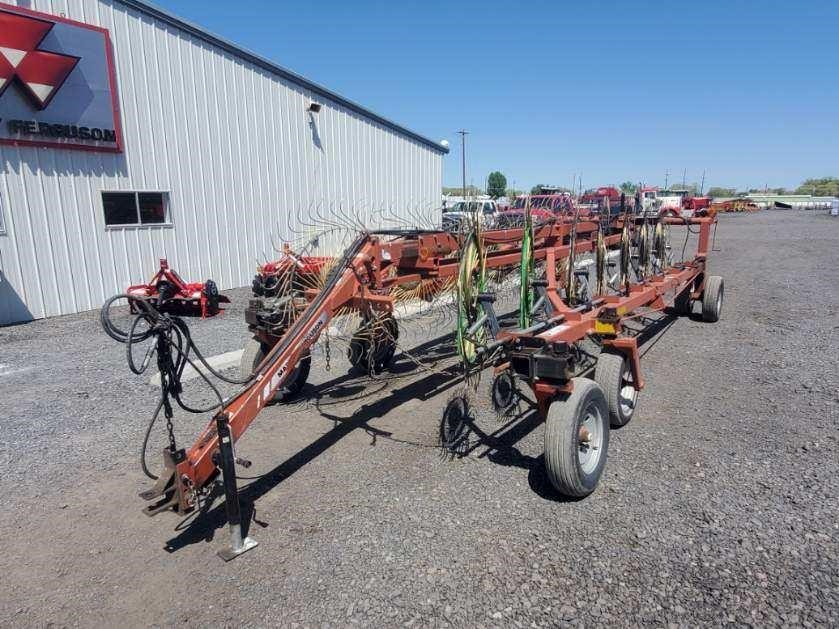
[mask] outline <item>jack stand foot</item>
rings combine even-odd
[[[242,538],[240,525],[231,525],[230,530],[231,542],[230,546],[224,548],[218,551],[217,555],[227,562],[250,550],[258,545],[257,541],[250,537]]]
[[[257,546],[257,542],[249,537],[242,538],[242,519],[235,474],[235,455],[233,449],[233,441],[227,414],[221,411],[216,417],[216,423],[219,446],[219,462],[221,467],[223,484],[225,492],[225,505],[230,534],[230,546],[219,551],[218,555],[225,561],[229,561]]]

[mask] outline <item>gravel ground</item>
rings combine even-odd
[[[155,391],[127,370],[123,348],[101,334],[95,312],[0,329],[0,459],[6,508],[0,512],[4,541],[0,622],[3,626],[227,625],[524,626],[597,624],[755,625],[837,625],[839,621],[839,318],[839,222],[819,213],[770,212],[722,217],[710,268],[727,279],[723,318],[717,325],[681,317],[643,351],[647,388],[632,423],[612,433],[609,461],[598,491],[583,501],[563,501],[548,486],[542,464],[542,426],[529,414],[505,427],[483,410],[479,422],[492,435],[462,459],[446,460],[437,446],[439,414],[455,388],[437,371],[416,370],[404,356],[381,382],[363,382],[346,377],[345,362],[334,349],[330,373],[317,356],[303,402],[267,408],[243,439],[236,453],[255,462],[241,482],[244,504],[253,504],[252,532],[260,547],[227,565],[214,554],[227,540],[220,506],[184,528],[173,514],[144,518],[136,493],[146,486],[136,456]],[[195,339],[208,356],[241,348],[248,336],[241,317],[248,291],[233,291],[234,304],[222,317],[194,323]],[[430,330],[406,327],[402,338],[429,362],[444,367],[450,342],[430,343]],[[193,434],[206,418],[178,416],[179,435]]]

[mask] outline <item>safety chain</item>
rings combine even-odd
[[[172,420],[173,414],[171,405],[167,398],[164,402],[164,409],[166,420],[166,426],[170,450],[173,454],[177,451],[177,447],[174,433],[174,429]]]
[[[325,359],[325,370],[330,373],[331,367],[331,352],[330,348],[329,333],[327,329],[324,334],[325,340],[324,339]]]
[[[172,387],[171,376],[174,370],[170,347],[171,347],[172,323],[168,316],[164,315],[153,327],[161,332],[157,336],[157,358],[158,368],[161,380],[161,396],[166,422],[166,426],[170,450],[173,454],[177,451],[177,447],[172,419],[174,415],[169,395]],[[180,389],[176,380],[175,386]]]

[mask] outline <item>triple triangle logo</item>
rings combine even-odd
[[[53,27],[55,23],[24,15],[0,11],[0,98],[11,83],[16,83],[38,111],[45,109],[79,61],[79,57],[56,53],[38,49],[44,39]]]

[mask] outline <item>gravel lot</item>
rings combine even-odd
[[[138,466],[138,449],[156,391],[126,369],[124,348],[103,335],[94,312],[0,329],[0,457],[3,488],[0,623],[5,626],[232,625],[518,626],[575,624],[782,625],[839,625],[839,282],[839,222],[823,214],[769,211],[722,217],[710,266],[726,279],[726,304],[719,324],[678,318],[647,351],[643,364],[647,384],[638,414],[628,426],[612,433],[609,462],[598,490],[584,501],[562,501],[549,489],[542,466],[542,426],[529,414],[506,428],[484,412],[482,427],[499,433],[462,459],[446,460],[436,445],[442,407],[455,390],[438,374],[414,370],[404,358],[381,383],[348,379],[342,359],[333,356],[331,373],[317,357],[304,402],[267,408],[241,442],[237,454],[255,461],[242,482],[244,499],[255,506],[252,532],[260,547],[227,565],[214,554],[227,540],[221,506],[184,529],[173,514],[144,518],[137,492],[147,486]],[[226,315],[193,325],[198,345],[209,355],[241,348],[248,336],[241,315],[248,291],[238,290]],[[180,435],[193,434],[207,418],[178,416]],[[446,344],[429,343],[425,359],[445,366]],[[426,343],[428,330],[407,331],[405,343]]]

